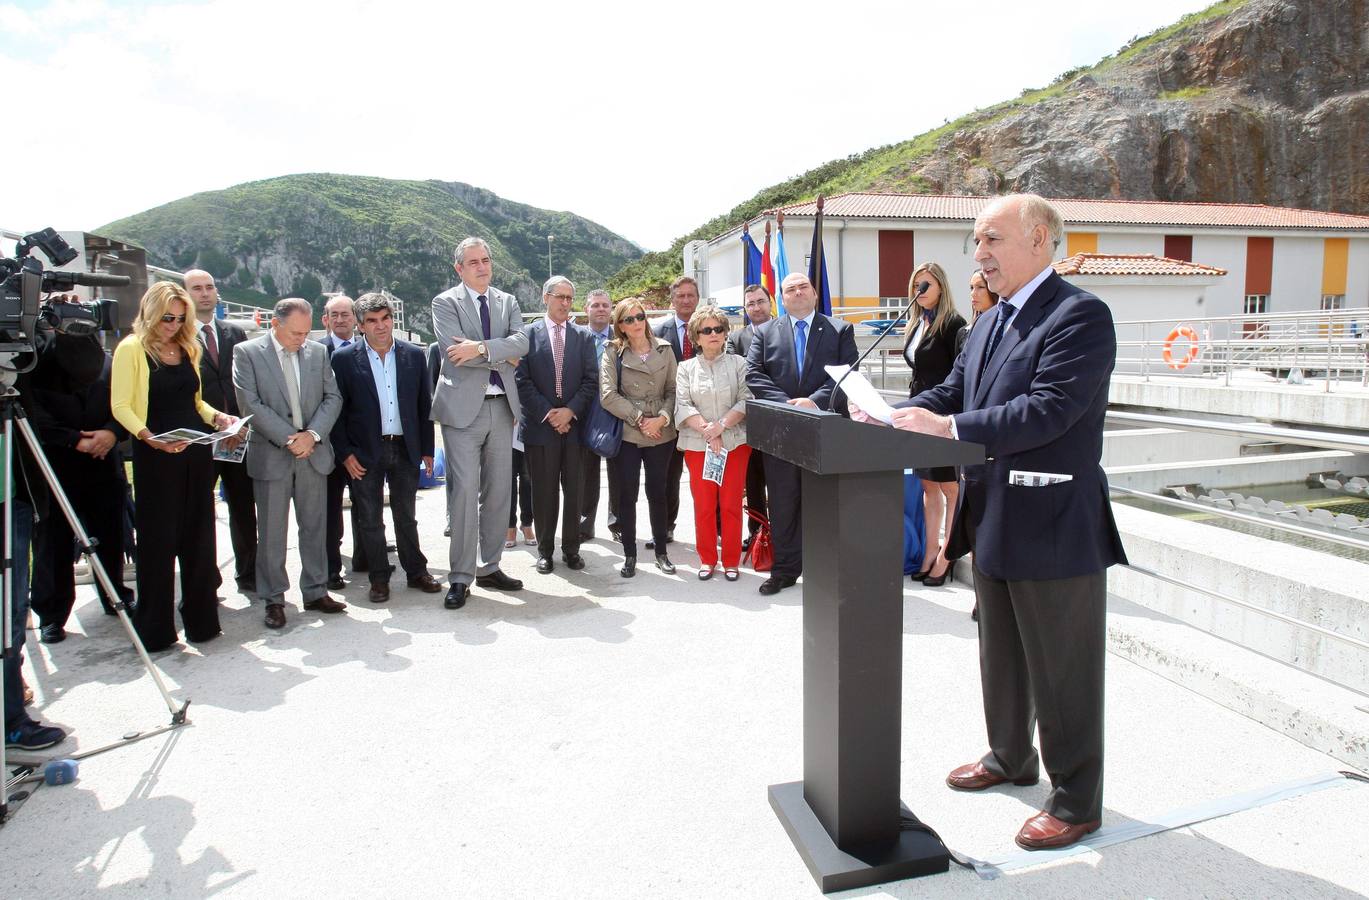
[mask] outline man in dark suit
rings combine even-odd
[[[561,547],[564,562],[572,571],[585,568],[580,551],[579,513],[581,508],[582,454],[590,452],[580,445],[580,429],[598,387],[598,360],[593,338],[581,327],[569,321],[575,286],[564,276],[552,276],[544,286],[545,317],[523,327],[529,348],[519,363],[515,376],[523,416],[520,428],[533,494],[533,506],[538,546],[537,572],[551,574],[558,516],[558,485],[563,506]]]
[[[816,312],[817,294],[806,275],[796,272],[783,279],[782,290],[786,314],[759,327],[752,339],[748,355],[748,385],[756,399],[776,401],[803,408],[829,409],[831,405],[834,382],[825,370],[826,365],[854,365],[857,355],[854,330],[850,324]],[[801,470],[789,463],[768,455],[765,459],[766,480],[769,488],[774,561],[770,576],[759,587],[760,594],[771,595],[795,583],[802,571],[802,539]]]
[[[745,286],[743,294],[746,325],[728,334],[726,351],[746,358],[756,331],[773,318],[774,304],[770,292],[760,283]],[[748,460],[745,487],[747,508],[763,516],[767,516],[768,512],[763,454],[753,450]],[[748,535],[743,545],[743,550],[747,550],[760,526],[759,521],[747,516]]]
[[[1005,783],[1035,784],[1040,770],[1032,733],[1040,726],[1041,754],[1053,787],[1042,810],[1022,825],[1015,842],[1030,850],[1071,845],[1099,827],[1102,807],[1106,568],[1127,561],[1111,513],[1107,480],[1100,463],[1109,381],[1117,350],[1111,312],[1099,298],[1061,280],[1050,264],[1064,231],[1061,218],[1051,205],[1036,195],[1013,195],[996,199],[980,213],[974,228],[977,261],[1000,301],[991,327],[975,329],[946,381],[908,401],[893,416],[896,427],[984,444],[988,461],[967,468],[949,548],[953,557],[974,549],[974,582],[979,611],[980,661],[989,751],[981,760],[955,769],[946,779],[952,788],[974,791]]]
[[[672,315],[654,327],[653,331],[656,336],[671,343],[677,362],[692,358],[695,351],[688,338],[688,322],[699,303],[698,283],[691,276],[680,276],[671,283],[670,290]],[[680,488],[684,465],[684,453],[677,448],[673,453],[667,472],[667,542],[673,541],[673,533],[678,515]],[[646,549],[654,549],[654,542],[648,539]]]
[[[393,310],[386,295],[369,292],[356,302],[363,338],[332,354],[330,361],[342,401],[342,411],[332,429],[331,438],[335,456],[351,478],[355,525],[370,565],[370,602],[385,603],[390,597],[389,579],[393,570],[386,551],[384,521],[384,486],[388,482],[399,560],[406,573],[408,586],[431,594],[443,588],[427,571],[427,560],[419,546],[415,509],[419,464],[432,474],[435,434],[430,417],[431,396],[424,352],[415,346],[393,339]]]
[[[607,524],[612,540],[622,542],[616,526],[618,509],[618,497],[617,480],[614,476],[614,459],[605,460],[587,448],[582,455],[582,472],[580,535],[582,543],[593,539],[601,491],[602,469],[608,469],[608,497]],[[596,355],[594,404],[598,401],[598,378],[599,364],[608,341],[612,339],[611,319],[613,307],[610,295],[605,290],[595,289],[585,297],[586,330],[594,343]]]
[[[353,498],[350,517],[352,534],[352,569],[356,572],[365,572],[369,569],[365,546],[359,536],[356,499],[352,492],[352,479],[344,467],[338,464],[329,475],[327,483],[327,547],[329,582],[329,590],[342,590],[348,585],[342,574],[341,547],[344,531],[342,508],[344,490]],[[321,319],[326,334],[320,342],[325,346],[329,359],[336,352],[350,348],[360,340],[356,335],[357,314],[355,301],[342,293],[331,297],[325,304]]]
[[[216,317],[219,298],[214,277],[206,271],[195,269],[183,273],[184,285],[195,304],[195,313],[199,326],[199,339],[203,347],[200,363],[202,399],[212,407],[235,416],[240,415],[236,393],[233,386],[232,362],[234,348],[247,339],[243,328]],[[256,591],[255,566],[257,540],[257,525],[252,480],[242,462],[214,462],[215,473],[222,481],[228,516],[236,582],[239,592],[249,596]],[[241,438],[234,437],[225,448],[230,450]]]

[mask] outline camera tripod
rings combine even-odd
[[[0,369],[0,419],[3,423],[3,448],[5,519],[0,525],[3,532],[3,588],[0,592],[0,620],[3,624],[3,638],[0,642],[4,657],[20,653],[22,646],[12,646],[13,574],[15,565],[28,565],[28,560],[14,560],[10,505],[13,501],[14,436],[17,431],[23,438],[72,531],[98,585],[103,588],[128,636],[166,704],[171,716],[168,724],[148,730],[127,733],[118,741],[62,758],[81,759],[176,729],[189,723],[186,714],[190,701],[177,702],[170,694],[158,669],[149,656],[129,617],[127,608],[95,552],[96,544],[85,530],[40,445],[32,426],[26,417],[14,384],[16,373],[11,369]],[[23,800],[27,795],[11,797],[11,788],[23,782],[42,779],[30,765],[20,766],[13,774],[8,771],[5,746],[0,741],[0,776],[4,781],[0,794],[0,825],[6,821],[10,799]],[[4,670],[0,670],[0,692],[3,688]]]

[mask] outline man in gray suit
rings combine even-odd
[[[285,568],[287,519],[292,498],[295,504],[301,565],[300,588],[306,610],[340,614],[347,607],[327,594],[325,506],[328,474],[335,464],[331,444],[321,437],[329,433],[343,406],[324,346],[308,340],[313,310],[304,299],[286,298],[275,304],[269,333],[235,347],[233,377],[242,414],[251,415],[254,434],[244,463],[254,482],[258,527],[257,592],[266,602],[265,625],[276,630],[285,626],[284,593],[290,584]]]
[[[443,605],[450,610],[464,607],[472,580],[480,587],[519,591],[524,585],[499,569],[511,500],[512,434],[521,414],[514,374],[517,361],[528,351],[517,298],[491,287],[492,267],[488,245],[480,238],[468,237],[456,247],[454,266],[463,283],[432,299],[432,325],[444,356],[431,407],[431,418],[441,425],[450,485],[450,586]]]

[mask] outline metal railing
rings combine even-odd
[[[1322,382],[1324,391],[1331,392],[1338,382],[1369,385],[1369,309],[1361,308],[1194,318],[1176,322],[1173,318],[1117,321],[1115,325],[1118,337],[1116,374],[1139,375],[1144,381],[1156,376],[1220,378],[1229,386],[1233,371],[1253,369],[1279,376],[1297,372]],[[1197,343],[1180,332],[1189,328]]]

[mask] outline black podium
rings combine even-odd
[[[943,843],[925,831],[901,829],[901,817],[912,814],[900,802],[902,644],[903,474],[904,468],[975,464],[984,461],[983,446],[852,421],[833,413],[800,409],[776,402],[751,400],[746,409],[748,444],[803,469],[803,687],[804,781],[770,785],[770,802],[823,893],[946,871],[950,860]]]

